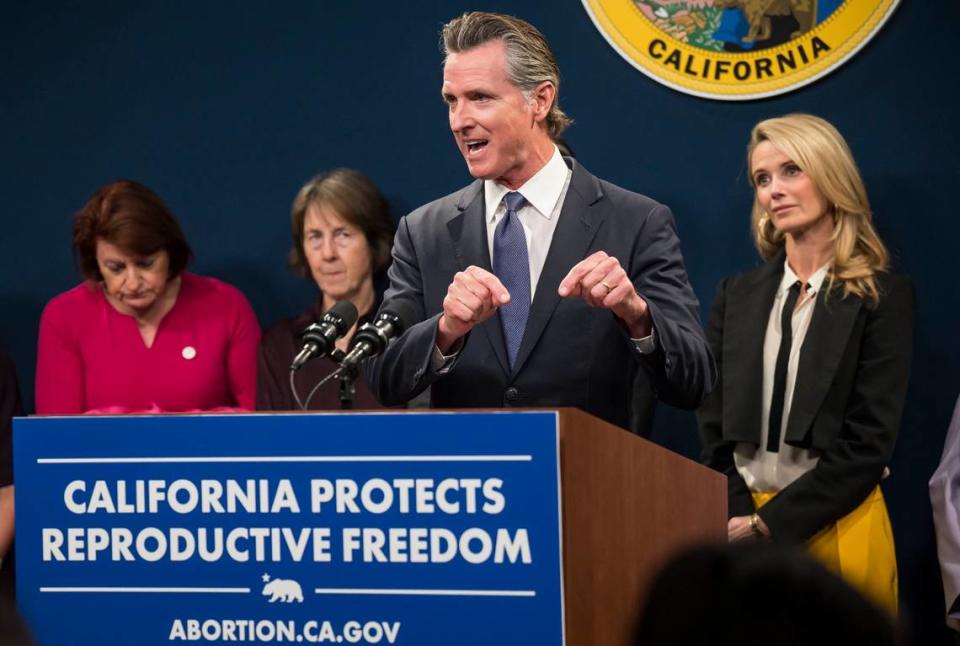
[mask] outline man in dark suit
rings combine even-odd
[[[371,385],[383,404],[401,403],[430,386],[434,407],[574,406],[626,428],[634,374],[644,369],[658,398],[683,408],[695,408],[715,381],[715,367],[699,321],[697,300],[688,282],[672,217],[667,207],[598,179],[574,161],[561,157],[553,141],[571,121],[557,106],[559,71],[546,39],[532,25],[511,16],[470,12],[448,23],[443,30],[445,57],[442,95],[449,108],[450,127],[471,174],[478,182],[418,209],[400,221],[385,304],[399,298],[411,304],[419,320],[367,368]]]

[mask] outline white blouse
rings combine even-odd
[[[792,341],[787,369],[779,452],[766,451],[775,368],[781,340],[781,315],[785,298],[791,286],[799,280],[785,260],[783,276],[770,312],[764,340],[763,361],[761,435],[759,445],[741,442],[735,446],[734,459],[738,471],[751,491],[759,493],[779,491],[816,466],[821,453],[816,450],[793,447],[784,443],[786,422],[789,418],[796,381],[799,359],[803,343],[813,315],[819,293],[827,276],[830,262],[820,268],[808,279],[808,289],[802,300],[798,302],[791,319]]]

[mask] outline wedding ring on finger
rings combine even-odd
[[[613,289],[613,287],[605,282],[606,281],[601,281],[600,284],[601,285],[606,288],[608,295]]]

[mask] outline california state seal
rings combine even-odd
[[[701,97],[723,100],[746,100],[782,94],[812,82],[829,73],[859,51],[883,25],[897,6],[900,0],[582,0],[596,26],[614,49],[644,74],[676,90]]]

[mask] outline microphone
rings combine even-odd
[[[338,301],[322,317],[318,323],[314,323],[308,326],[301,335],[302,348],[292,361],[290,368],[291,372],[297,370],[313,358],[326,356],[335,350],[335,341],[344,336],[354,324],[358,317],[358,313],[354,305],[348,301]]]
[[[353,369],[364,359],[376,356],[382,353],[390,340],[398,336],[414,321],[416,314],[413,306],[405,300],[395,300],[383,306],[378,314],[374,323],[366,323],[357,331],[350,350],[341,361],[342,368],[346,371]]]

